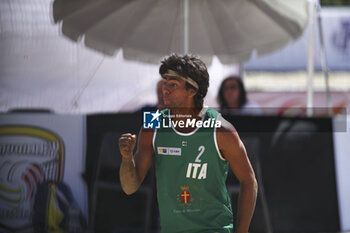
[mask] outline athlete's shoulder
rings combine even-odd
[[[221,127],[216,129],[219,132],[236,132],[236,130],[234,126],[219,113],[217,117],[217,121],[220,121],[221,123]]]
[[[221,114],[218,111],[212,108],[204,106],[202,110],[200,111],[205,111],[206,116],[209,118],[216,118]]]

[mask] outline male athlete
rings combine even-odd
[[[119,146],[122,157],[120,172],[121,185],[125,193],[129,195],[137,191],[152,163],[155,159],[158,201],[160,213],[161,229],[163,233],[187,232],[220,233],[233,231],[233,217],[230,199],[225,184],[229,165],[240,182],[240,190],[237,225],[235,227],[237,233],[247,233],[255,206],[257,191],[257,184],[254,172],[247,156],[246,151],[234,127],[215,110],[203,106],[203,100],[207,93],[209,82],[209,76],[206,66],[198,57],[191,55],[180,56],[173,53],[162,61],[159,71],[164,80],[163,89],[164,103],[167,108],[161,112],[161,120],[167,122],[157,129],[147,129],[141,128],[138,138],[137,151],[133,157],[133,151],[136,141],[136,135],[124,134],[119,138]]]

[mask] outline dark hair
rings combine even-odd
[[[209,85],[209,75],[205,63],[197,56],[191,54],[181,55],[175,54],[171,54],[170,56],[165,58],[160,62],[162,63],[159,69],[159,72],[162,77],[166,73],[168,69],[172,70],[182,76],[191,78],[197,83],[199,87],[195,96],[194,97],[194,103],[197,108],[202,108],[204,99],[207,93]],[[197,89],[190,84],[186,82],[186,89],[190,88]]]
[[[228,108],[228,105],[224,97],[224,89],[225,83],[229,80],[234,80],[237,82],[239,90],[238,105],[240,109],[247,101],[247,97],[245,88],[241,77],[237,76],[229,76],[223,80],[220,86],[218,95],[217,99],[219,103],[221,109]]]

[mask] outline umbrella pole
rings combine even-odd
[[[320,11],[320,6],[318,6],[317,11],[318,24],[319,34],[321,49],[321,63],[324,76],[325,80],[326,92],[326,98],[327,112],[329,116],[332,116],[332,107],[330,90],[329,83],[329,71],[327,61],[326,53],[323,35],[322,25],[322,21]]]
[[[189,1],[187,0],[183,0],[184,8],[184,54],[187,54],[189,51]]]
[[[309,11],[310,15],[309,20],[309,34],[308,55],[308,64],[307,69],[308,73],[307,92],[307,116],[310,117],[313,115],[313,85],[314,65],[314,42],[315,26],[314,28],[315,20],[315,4],[313,1],[309,1]]]

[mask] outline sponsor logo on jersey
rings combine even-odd
[[[158,154],[169,155],[181,156],[181,148],[169,147],[157,147]]]
[[[168,155],[168,151],[169,152],[167,147],[157,147],[158,150],[158,154]]]

